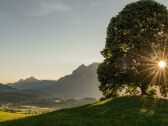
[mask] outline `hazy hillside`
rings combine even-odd
[[[82,65],[72,72],[72,74],[66,76],[61,78],[57,81],[43,80],[39,80],[34,77],[31,77],[24,80],[21,79],[21,80],[15,83],[7,84],[10,86],[19,90],[27,90],[27,93],[29,89],[33,90],[37,90],[41,92],[42,94],[44,93],[50,95],[54,97],[65,99],[76,98],[81,98],[90,97],[97,98],[101,97],[101,94],[98,88],[99,83],[97,77],[97,73],[96,73],[98,65],[98,63],[94,63],[88,66]]]
[[[48,98],[48,94],[45,93],[37,90],[29,90],[31,89],[21,90],[21,91],[7,85],[1,84],[0,85],[0,105],[9,103],[16,104],[34,105],[39,106],[50,106],[55,105],[54,101]]]
[[[97,74],[96,72],[98,65],[98,63],[94,63],[88,66],[82,65],[77,68],[77,69],[72,72],[72,74],[68,75],[64,77],[63,77],[56,82],[57,83],[53,85],[48,87],[43,88],[43,91],[47,93],[50,93],[50,95],[64,99],[75,98],[82,98],[87,97],[100,98],[101,96],[101,94],[98,88],[99,83],[97,78]]]
[[[38,93],[37,91],[35,92],[29,91],[23,92],[17,91],[19,92],[10,92],[0,93],[0,105],[5,104],[11,103],[14,104],[28,105],[41,106],[39,107],[48,106],[54,106],[55,104],[55,102],[51,99],[47,98],[49,97],[41,94],[43,93]]]
[[[167,126],[168,124],[168,100],[164,99],[155,98],[149,97],[144,97],[135,96],[131,97],[121,97],[113,99],[110,99],[105,101],[76,108],[70,109],[61,110],[49,113],[42,115],[32,117],[18,120],[9,122],[2,122],[1,121],[0,126]]]
[[[0,93],[4,93],[17,92],[17,89],[11,87],[7,85],[1,84],[0,85]]]

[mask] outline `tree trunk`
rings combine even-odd
[[[141,92],[141,96],[147,95],[148,85],[149,84],[141,84],[140,86]]]
[[[147,95],[147,91],[143,89],[141,89],[141,96],[143,96]]]

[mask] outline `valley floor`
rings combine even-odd
[[[0,126],[167,126],[168,124],[168,100],[149,97],[143,97],[134,96],[130,97],[121,97],[113,99],[111,99],[101,102],[94,104],[87,105],[80,107],[60,110],[42,115],[34,116],[16,120],[10,121],[0,122]]]
[[[27,114],[20,114],[12,113],[4,112],[0,112],[0,122],[2,122],[6,121],[19,119],[24,118],[31,116],[33,115]]]

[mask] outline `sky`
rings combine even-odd
[[[80,65],[84,64],[88,65],[94,62],[100,62],[104,59],[99,52],[105,47],[106,29],[112,17],[118,14],[126,4],[136,1],[137,0],[0,0],[0,83],[5,83],[18,81],[20,78],[24,79],[28,77],[33,76],[39,79],[47,79],[56,80],[63,76],[69,74]],[[157,0],[167,6],[168,6],[168,0]]]

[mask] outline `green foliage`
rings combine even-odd
[[[150,0],[142,0],[126,5],[124,9],[115,17],[112,18],[109,25],[107,29],[107,33],[106,44],[104,49],[101,53],[105,59],[103,63],[99,67],[97,71],[99,80],[101,84],[100,89],[103,93],[106,98],[110,95],[105,92],[110,90],[112,92],[120,87],[127,85],[135,87],[140,87],[142,95],[146,95],[148,90],[150,86],[154,85],[158,85],[162,94],[166,94],[168,87],[167,83],[165,83],[164,79],[156,78],[153,81],[153,76],[149,76],[153,72],[149,69],[154,64],[153,61],[157,61],[163,58],[162,51],[164,50],[163,54],[168,51],[168,47],[166,46],[168,38],[168,11],[165,6],[154,1]],[[160,50],[158,52],[156,55],[156,50]],[[167,71],[164,73],[168,75]]]
[[[159,99],[151,97],[141,97],[136,96],[132,97],[121,97],[113,99],[109,99],[105,101],[99,102],[95,104],[88,105],[76,108],[68,109],[61,110],[42,115],[26,118],[13,121],[3,122],[0,123],[0,126],[167,126],[168,124],[168,100],[163,99]]]

